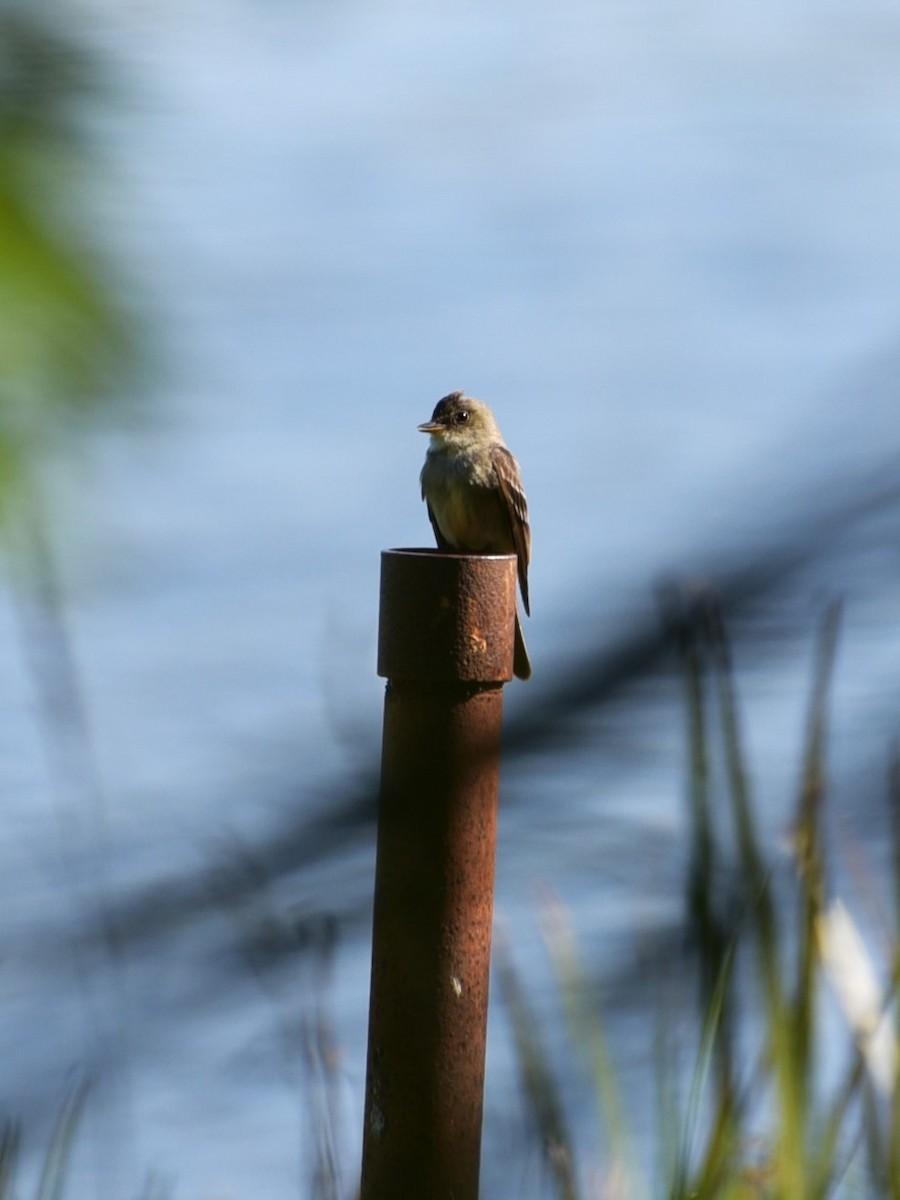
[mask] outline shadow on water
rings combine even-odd
[[[565,773],[566,755],[574,749],[590,749],[596,738],[595,727],[587,720],[618,704],[642,686],[674,671],[680,658],[683,622],[701,619],[713,603],[725,626],[740,630],[742,653],[757,663],[784,650],[782,641],[771,636],[772,621],[809,589],[822,590],[817,578],[839,578],[841,556],[864,555],[868,545],[900,535],[900,488],[875,490],[869,487],[817,511],[810,509],[791,528],[739,561],[711,565],[704,576],[683,583],[672,579],[660,583],[658,616],[621,630],[603,646],[593,647],[590,616],[584,615],[583,652],[575,666],[558,668],[554,678],[530,688],[518,711],[507,719],[504,737],[505,760],[510,763],[548,756],[556,769]],[[120,910],[121,926],[135,939],[157,934],[204,911],[211,896],[223,896],[223,873],[232,880],[226,889],[233,900],[253,895],[263,879],[278,879],[347,855],[353,848],[372,845],[377,801],[377,761],[350,780],[344,775],[329,788],[321,785],[317,804],[286,804],[298,815],[275,830],[269,840],[254,847],[254,872],[211,864],[208,878],[168,882],[164,888],[130,898]],[[368,917],[368,897],[361,909],[322,913],[342,924]],[[868,749],[879,761],[884,746],[872,744]],[[879,577],[878,589],[888,587],[891,581]],[[503,802],[515,804],[514,794]]]

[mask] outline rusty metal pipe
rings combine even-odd
[[[512,676],[516,573],[516,556],[470,556],[415,550],[391,550],[382,555],[378,672],[387,679],[379,809],[361,1200],[477,1200],[480,1156],[503,686]]]

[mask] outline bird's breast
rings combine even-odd
[[[429,455],[422,473],[423,492],[444,538],[456,549],[463,551],[495,553],[514,552],[508,517],[505,512],[495,477],[473,468],[471,463],[445,456]]]

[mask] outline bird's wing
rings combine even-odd
[[[435,536],[438,550],[445,552],[451,552],[454,548],[443,535],[434,514],[431,504],[426,501],[428,516],[432,526]],[[423,499],[425,498],[423,489]]]
[[[518,560],[518,576],[525,612],[530,615],[527,574],[530,560],[531,538],[526,497],[522,486],[518,463],[506,446],[496,445],[491,450],[492,461],[509,518],[513,541]]]

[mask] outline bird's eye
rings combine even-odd
[[[455,419],[456,423],[462,424],[468,421],[470,414],[468,410],[461,410],[456,414]]]

